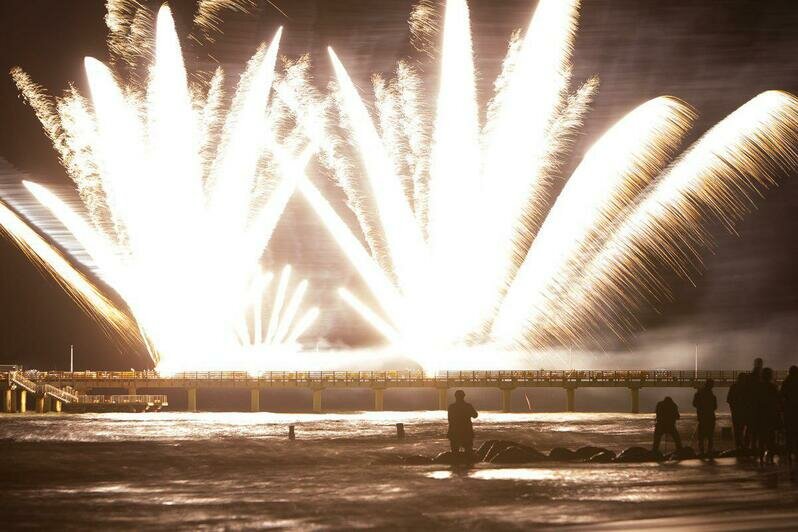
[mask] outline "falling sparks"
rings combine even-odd
[[[45,270],[53,273],[54,277],[75,300],[101,323],[107,324],[113,333],[126,340],[132,341],[138,333],[136,323],[103,294],[101,290],[71,264],[66,258],[35,231],[18,215],[0,200],[0,226],[20,247],[29,257]]]
[[[77,300],[125,335],[139,328],[162,372],[240,368],[255,373],[266,369],[319,368],[317,358],[291,359],[320,313],[317,307],[303,308],[308,282],[293,283],[290,265],[277,275],[261,270],[261,257],[286,206],[295,191],[310,205],[372,294],[367,299],[342,286],[338,296],[389,342],[390,348],[414,359],[426,370],[495,368],[533,349],[585,343],[608,329],[622,337],[637,328],[639,312],[670,296],[664,278],[671,272],[689,280],[700,270],[701,251],[711,244],[710,225],[732,226],[753,206],[753,198],[798,164],[798,98],[774,90],[752,98],[679,155],[697,114],[687,103],[666,95],[640,104],[605,132],[587,152],[555,199],[555,182],[599,85],[596,78],[572,88],[571,61],[578,20],[579,0],[540,0],[525,32],[514,33],[487,106],[480,108],[467,0],[421,0],[410,16],[413,44],[426,55],[440,55],[438,97],[427,97],[418,69],[406,61],[399,62],[394,79],[373,76],[374,116],[335,51],[328,49],[336,81],[326,95],[310,84],[308,56],[285,62],[284,72],[276,71],[281,30],[254,54],[230,98],[223,94],[224,76],[219,68],[202,86],[191,83],[169,8],[152,11],[143,0],[107,0],[110,65],[87,57],[88,98],[71,89],[61,98],[51,98],[19,68],[12,77],[39,118],[85,206],[79,211],[44,187],[28,181],[25,186],[87,250],[100,277],[120,294],[138,323],[133,324],[100,291],[12,211],[0,203],[0,224],[29,254],[54,274]],[[345,193],[363,235],[356,235],[304,172],[315,154]],[[200,0],[191,40],[212,41],[225,10],[246,12],[256,7],[252,0]]]
[[[271,235],[315,148],[301,141],[302,131],[284,128],[286,108],[272,97],[280,33],[259,49],[247,65],[229,106],[221,98],[222,73],[217,71],[205,92],[190,85],[170,8],[162,6],[155,18],[153,58],[144,87],[122,85],[110,67],[91,57],[84,61],[91,97],[85,98],[72,89],[61,98],[51,99],[20,70],[12,72],[18,86],[43,123],[86,208],[80,213],[42,185],[26,181],[25,186],[76,238],[91,257],[101,278],[116,290],[129,307],[160,371],[167,373],[191,370],[245,368],[254,372],[269,368],[270,358],[299,350],[298,341],[319,314],[317,308],[301,309],[308,282],[302,280],[289,297],[290,267],[284,271],[265,327],[262,302],[268,285],[259,263]],[[6,216],[3,225],[55,275],[85,304],[114,324],[122,319],[87,281],[68,268],[68,263],[21,229],[18,219]],[[109,2],[109,28],[120,33],[128,32],[141,4],[132,2]]]
[[[420,81],[401,63],[395,80],[374,79],[376,118],[369,114],[342,62],[329,50],[336,77],[338,110],[365,172],[362,181],[336,175],[345,164],[329,167],[348,197],[368,196],[349,203],[367,238],[371,256],[333,210],[306,184],[299,186],[380,304],[374,309],[344,287],[339,296],[390,343],[408,352],[428,371],[458,366],[464,349],[500,348],[500,352],[580,344],[608,327],[621,336],[635,329],[635,311],[668,295],[662,274],[670,270],[687,277],[698,265],[700,251],[710,243],[707,221],[730,225],[746,212],[752,198],[798,161],[798,109],[794,96],[777,91],[760,95],[719,124],[674,162],[696,113],[686,104],[672,97],[656,98],[637,107],[611,128],[589,150],[552,205],[552,184],[598,85],[593,78],[571,93],[571,56],[577,26],[578,0],[540,0],[525,35],[514,34],[482,123],[476,88],[468,7],[465,0],[448,0],[440,18],[433,2],[422,1],[410,17],[413,36],[429,52],[431,36],[440,28],[439,92],[434,111],[427,116],[419,103]]]

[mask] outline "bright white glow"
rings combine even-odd
[[[470,353],[492,358],[493,367],[506,366],[515,348],[542,348],[582,342],[605,326],[621,335],[635,327],[628,309],[664,294],[661,264],[683,274],[707,241],[701,212],[710,212],[725,222],[742,215],[744,198],[771,183],[775,169],[795,166],[798,123],[794,96],[765,97],[772,107],[759,105],[698,144],[712,143],[716,159],[691,153],[667,171],[693,118],[693,110],[675,98],[657,98],[635,109],[594,143],[547,213],[558,169],[588,106],[597,83],[591,79],[575,92],[570,93],[571,59],[579,5],[578,0],[540,0],[524,38],[513,39],[481,125],[466,0],[448,0],[444,6],[438,99],[431,117],[419,112],[420,80],[409,67],[400,63],[395,80],[374,79],[376,117],[372,119],[339,58],[330,51],[339,91],[336,101],[364,171],[361,184],[346,172],[356,165],[327,154],[325,162],[343,188],[368,244],[369,252],[306,180],[298,186],[364,280],[381,309],[372,309],[359,297],[342,287],[338,295],[391,344],[420,363],[426,371],[480,364]],[[430,149],[424,149],[425,131],[429,131]]]
[[[270,105],[281,29],[268,45],[260,48],[247,65],[228,110],[221,105],[221,73],[216,73],[203,100],[201,89],[190,86],[170,9],[163,5],[157,15],[153,63],[144,90],[119,84],[108,66],[90,57],[84,61],[91,94],[91,104],[74,91],[58,101],[52,128],[55,143],[87,206],[89,221],[39,184],[25,183],[31,193],[61,221],[91,255],[101,275],[123,298],[137,321],[160,371],[165,372],[238,368],[259,371],[269,368],[271,352],[282,357],[301,348],[296,342],[311,325],[319,311],[312,309],[296,320],[308,283],[301,282],[285,314],[282,308],[290,283],[287,266],[278,286],[265,334],[262,307],[270,275],[261,273],[260,261],[265,247],[315,148],[302,141],[301,131],[285,131],[277,126],[285,107]],[[90,296],[88,289],[53,258],[50,267]],[[23,93],[34,94],[32,86],[22,84]],[[36,112],[45,118],[45,101]]]
[[[729,227],[750,209],[751,198],[798,164],[798,99],[784,92],[764,92],[723,121],[673,162],[694,114],[687,105],[666,96],[640,105],[604,134],[590,149],[549,210],[561,164],[590,104],[596,80],[570,92],[571,63],[579,0],[540,0],[524,37],[513,37],[487,109],[479,110],[467,2],[447,0],[443,20],[439,85],[433,114],[425,115],[420,75],[406,63],[399,63],[395,80],[374,79],[376,117],[372,117],[340,59],[330,50],[338,91],[326,98],[309,84],[307,59],[291,64],[273,88],[280,32],[249,61],[227,110],[224,106],[222,75],[217,70],[207,89],[189,85],[169,7],[158,11],[154,57],[146,87],[120,85],[111,70],[96,59],[85,60],[92,102],[72,90],[52,104],[21,70],[11,73],[54,143],[87,208],[79,213],[38,184],[25,185],[82,243],[105,278],[127,302],[162,372],[216,369],[320,369],[343,363],[363,364],[362,357],[292,357],[319,314],[318,308],[301,309],[308,285],[302,280],[292,291],[288,266],[270,294],[270,274],[261,272],[260,258],[292,193],[299,189],[372,293],[368,299],[341,288],[338,295],[391,344],[390,349],[416,360],[426,370],[525,367],[529,349],[579,343],[608,328],[622,336],[635,328],[635,310],[669,295],[662,275],[669,269],[689,279],[700,265],[700,251],[710,242],[706,222],[718,221]],[[0,209],[0,221],[23,247],[56,274],[79,300],[124,329],[124,316],[19,219]],[[304,174],[315,152],[340,184],[362,230],[365,246]],[[135,53],[146,48],[146,33],[139,25],[129,40]],[[335,131],[341,123],[357,150],[347,153]],[[329,120],[331,101],[338,103],[338,120]],[[267,319],[262,305],[271,302]]]
[[[664,97],[649,101],[628,114],[600,138],[587,153],[564,187],[545,220],[512,284],[507,293],[493,327],[493,336],[508,344],[514,340],[518,332],[544,328],[544,319],[559,315],[558,304],[563,293],[579,274],[595,248],[614,228],[619,216],[663,169],[692,123],[692,112],[684,103]]]

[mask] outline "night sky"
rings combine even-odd
[[[646,100],[667,93],[691,103],[701,114],[691,139],[764,89],[782,89],[798,93],[798,10],[794,1],[760,0],[584,0],[574,59],[574,83],[596,74],[602,80],[599,93],[565,172],[566,176],[597,136],[625,113]],[[626,355],[584,361],[597,366],[683,366],[692,361],[693,344],[699,343],[709,366],[747,366],[749,358],[762,354],[777,367],[798,357],[794,340],[798,317],[798,245],[798,181],[791,175],[759,202],[758,207],[738,228],[739,237],[718,232],[717,248],[706,254],[706,272],[693,287],[683,283],[676,286],[676,301],[661,308],[661,314],[646,317],[647,331],[609,349],[627,351]],[[73,81],[85,88],[81,59],[87,55],[105,59],[104,0],[1,0],[0,5],[0,156],[39,181],[57,183],[67,178],[33,114],[20,99],[7,71],[18,64],[55,95]],[[326,85],[330,75],[324,48],[333,44],[359,86],[367,87],[369,72],[389,71],[398,58],[421,58],[410,46],[406,20],[412,2],[393,0],[275,0],[289,18],[268,7],[251,17],[233,17],[218,43],[221,62],[243,62],[280,25],[286,26],[281,53],[291,57],[310,51],[319,87]],[[0,246],[0,362],[43,368],[67,368],[69,344],[77,345],[76,367],[113,368],[141,367],[142,357],[105,336],[52,281],[32,266],[13,244],[2,238]],[[366,346],[379,341],[335,296],[333,288],[340,284],[356,286],[359,281],[304,205],[292,202],[266,259],[291,263],[312,281],[311,295],[320,303],[325,317],[314,331],[327,345]],[[512,30],[527,25],[535,1],[471,0],[481,94],[487,95]],[[190,18],[190,2],[172,2],[182,25]],[[427,63],[427,72],[434,85],[434,69]],[[324,189],[335,199],[336,190],[330,185]]]

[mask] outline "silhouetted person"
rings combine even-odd
[[[773,459],[772,453],[775,449],[775,434],[780,424],[780,399],[778,389],[773,382],[773,371],[769,368],[764,368],[761,373],[761,380],[757,383],[754,396],[754,408],[753,423],[760,464],[764,464],[766,452],[771,463]]]
[[[471,419],[478,417],[478,413],[471,404],[464,401],[465,393],[462,389],[455,392],[455,402],[448,406],[448,436],[451,446],[451,451],[455,453],[459,452],[460,448],[464,448],[466,455],[470,458],[473,448],[473,442],[474,436],[472,423]]]
[[[764,368],[763,363],[763,358],[757,357],[754,361],[754,365],[751,373],[755,378],[756,380],[760,380],[762,372]]]
[[[747,373],[742,372],[738,374],[736,382],[732,384],[728,391],[726,400],[729,405],[732,421],[735,446],[738,451],[744,448],[744,443],[743,436],[745,424],[750,416],[745,414],[750,410],[750,405],[745,403],[743,395],[744,388],[746,385]]]
[[[692,405],[696,408],[698,423],[697,433],[698,433],[699,452],[703,455],[705,451],[704,443],[706,439],[707,444],[706,451],[710,456],[713,450],[715,425],[716,419],[715,412],[717,409],[717,400],[712,390],[714,383],[713,379],[707,379],[704,386],[695,393]]]
[[[794,458],[798,458],[798,366],[793,365],[789,369],[788,375],[782,383],[781,392],[781,397],[783,408],[783,417],[786,441],[786,453],[788,465],[792,474],[793,462]]]
[[[679,411],[677,406],[671,397],[667,396],[660,402],[656,406],[656,423],[655,425],[653,451],[659,451],[659,446],[663,435],[670,435],[674,441],[677,450],[682,448],[681,440],[676,427],[676,422],[680,417]]]
[[[763,358],[755,358],[754,363],[753,370],[749,373],[742,391],[742,400],[746,408],[744,423],[744,448],[754,450],[758,449],[758,433],[757,424],[755,416],[755,407],[757,391],[760,383],[763,366]]]

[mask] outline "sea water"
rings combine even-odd
[[[362,412],[341,414],[185,413],[162,412],[138,414],[14,414],[0,416],[0,528],[37,527],[127,529],[280,528],[527,528],[533,526],[645,527],[756,528],[788,528],[798,524],[798,486],[790,481],[783,465],[763,468],[731,459],[655,464],[597,464],[547,463],[526,467],[483,464],[471,467],[388,465],[390,458],[401,455],[433,455],[447,449],[445,412]],[[554,447],[601,446],[617,451],[633,445],[651,445],[653,418],[647,414],[514,414],[482,413],[475,424],[477,445],[485,439],[510,439],[547,451]],[[695,419],[685,415],[679,426],[685,444],[694,441]],[[404,423],[406,439],[397,440],[395,423]],[[288,425],[295,425],[296,441],[288,440]],[[728,417],[720,417],[718,426],[729,426]],[[716,447],[729,448],[732,442],[718,441]]]

